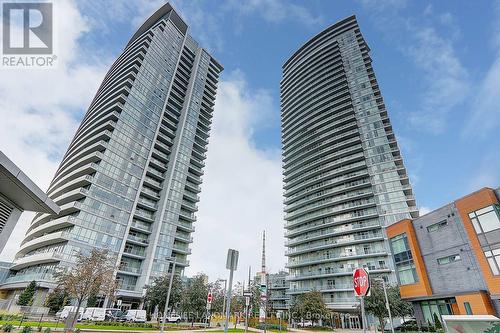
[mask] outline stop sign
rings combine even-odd
[[[212,295],[212,294],[213,293],[209,292],[207,298],[207,303],[210,304],[212,303],[212,298],[213,300]]]
[[[357,296],[365,296],[368,294],[370,286],[369,277],[368,272],[363,268],[357,268],[353,273],[353,281],[354,291]]]

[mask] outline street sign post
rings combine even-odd
[[[367,271],[363,268],[356,268],[353,273],[353,286],[354,292],[356,296],[360,297],[361,303],[361,314],[362,320],[363,332],[366,333],[366,322],[364,304],[364,297],[369,295],[370,289],[370,284],[369,275]]]
[[[233,273],[237,268],[239,253],[237,250],[232,249],[228,249],[226,264],[226,268],[230,271],[229,284],[227,292],[227,302],[225,312],[226,315],[225,320],[224,333],[228,333],[228,323],[230,314],[230,310],[232,290],[233,277]]]

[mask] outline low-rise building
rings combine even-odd
[[[389,238],[402,298],[413,302],[416,320],[423,326],[434,323],[434,314],[440,315],[457,314],[465,315],[500,314],[500,207],[499,203],[500,189],[484,188],[413,220],[406,219],[387,227],[387,234]]]

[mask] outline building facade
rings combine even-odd
[[[413,220],[405,219],[388,227],[387,232],[392,247],[401,296],[413,303],[417,320],[423,326],[434,323],[434,314],[439,315],[500,315],[500,189],[484,188]]]
[[[389,282],[396,282],[385,228],[399,220],[419,216],[409,180],[372,66],[368,45],[363,38],[355,16],[351,16],[327,28],[300,47],[284,64],[281,85],[281,108],[286,242],[291,296],[313,290],[321,291],[328,307],[341,312],[356,312],[359,304],[352,291],[352,271],[357,267],[365,267],[374,275],[382,276]]]
[[[0,151],[0,251],[1,253],[17,223],[20,216],[23,211],[30,211],[57,214],[60,209],[35,183],[12,162],[4,153]],[[0,283],[3,281],[2,274],[0,274]]]
[[[145,285],[154,277],[165,274],[171,267],[169,260],[174,256],[179,270],[189,265],[188,257],[197,207],[219,74],[222,70],[221,65],[188,34],[188,26],[168,2],[146,20],[133,36],[106,75],[65,154],[47,193],[61,208],[60,214],[37,214],[30,226],[3,288],[17,289],[34,279],[44,289],[52,286],[54,268],[71,265],[75,252],[98,248],[108,249],[116,258],[116,277],[119,282],[118,299],[122,299],[122,307],[137,307]]]

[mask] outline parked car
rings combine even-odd
[[[125,315],[125,321],[134,322],[139,322],[143,323],[146,322],[146,310],[127,310],[126,314]]]
[[[62,320],[68,319],[67,318],[70,312],[76,312],[77,308],[77,306],[65,306],[62,310],[58,312],[59,315],[55,314]],[[78,321],[80,321],[82,317],[84,312],[84,308],[81,307],[78,312],[79,312],[79,316],[77,318]]]
[[[84,314],[83,312],[82,320],[101,321],[105,320],[106,308],[89,307],[87,308],[86,308]]]
[[[127,320],[126,319],[125,317],[125,313],[119,309],[113,308],[110,308],[106,309],[105,317],[105,321],[118,321],[118,322]]]
[[[176,314],[172,314],[170,315],[166,318],[167,323],[168,322],[173,323],[179,323],[181,321],[182,317]]]

